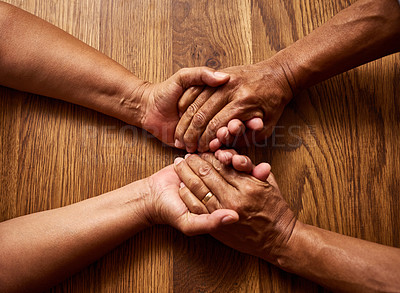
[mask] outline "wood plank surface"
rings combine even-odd
[[[398,178],[400,171],[399,129],[400,113],[400,57],[397,53],[335,77],[303,92],[288,105],[273,136],[263,145],[242,150],[258,162],[266,160],[270,162],[283,194],[301,221],[343,234],[400,248],[400,182]],[[156,82],[164,80],[180,68],[206,65],[217,69],[235,65],[255,63],[265,59],[307,34],[354,1],[342,0],[236,0],[232,1],[178,0],[6,0],[11,3],[38,16],[63,29],[122,64],[141,78]],[[68,103],[0,87],[0,221],[30,213],[63,206],[98,195],[147,176],[172,163],[175,157],[185,153],[165,146],[143,131],[110,117]],[[259,259],[234,251],[208,236],[187,237],[169,227],[158,226],[140,233],[79,273],[53,288],[48,292],[319,292],[325,289],[305,279],[285,272]]]

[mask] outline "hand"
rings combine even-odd
[[[255,166],[252,162],[250,158],[244,155],[239,155],[235,150],[231,149],[224,150],[217,150],[214,155],[217,160],[226,166],[230,166],[231,165],[234,169],[238,171],[243,172],[250,174],[254,177],[262,181],[266,181],[270,173],[271,167],[268,163],[263,162]]]
[[[229,80],[229,75],[225,73],[216,72],[212,69],[204,67],[190,68],[181,69],[171,77],[162,83],[154,84],[146,82],[135,91],[135,95],[140,95],[143,108],[140,125],[146,130],[163,142],[172,146],[174,145],[174,132],[180,118],[178,114],[178,101],[186,89],[194,85],[207,85],[213,87],[219,86]]]
[[[248,174],[240,173],[222,164],[211,154],[207,153],[200,156],[196,155],[187,156],[185,160],[179,158],[175,160],[175,170],[185,185],[179,191],[181,197],[190,210],[194,209],[198,210],[202,207],[208,212],[214,212],[222,207],[237,211],[239,215],[239,221],[234,224],[219,228],[211,233],[214,237],[229,246],[243,252],[257,256],[276,264],[281,251],[285,250],[296,222],[295,216],[282,197],[273,175],[269,175],[267,181],[262,181]],[[213,195],[205,205],[201,201],[210,190]]]
[[[179,186],[181,181],[171,165],[150,176],[147,180],[149,188],[149,194],[150,200],[145,210],[148,212],[147,217],[149,220],[150,224],[168,224],[188,235],[202,234],[211,232],[222,226],[230,224],[238,220],[238,216],[235,211],[227,210],[218,210],[211,214],[198,215],[190,211],[181,199],[179,195]]]
[[[260,118],[252,118],[244,123],[238,119],[233,119],[229,122],[227,126],[222,127],[217,131],[216,136],[209,144],[209,148],[211,152],[216,152],[223,145],[230,148],[235,147],[245,146],[249,146],[251,142],[255,139],[257,135],[260,135],[260,130],[262,130],[264,126],[263,120]],[[259,132],[259,134],[256,133]]]
[[[178,141],[176,147],[186,146],[187,152],[200,151],[206,151],[211,140],[215,138],[218,130],[222,127],[227,126],[229,121],[235,118],[245,122],[247,127],[257,131],[252,139],[251,132],[245,134],[254,141],[266,138],[271,134],[286,105],[293,96],[292,86],[284,69],[283,62],[278,62],[275,57],[261,63],[250,65],[233,67],[221,70],[231,76],[229,82],[217,89],[206,87],[203,91],[199,88],[191,88],[184,94],[179,102],[179,110],[184,113],[176,128],[175,137]],[[263,124],[255,123],[251,118],[259,118],[263,119]]]

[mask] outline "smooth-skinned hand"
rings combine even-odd
[[[293,96],[293,89],[283,65],[274,58],[257,64],[231,67],[220,71],[230,74],[230,78],[227,83],[217,88],[203,87],[192,87],[185,92],[179,102],[179,111],[183,114],[176,128],[175,137],[176,141],[175,146],[179,148],[185,148],[189,152],[197,151],[203,152],[209,149],[209,143],[216,138],[218,129],[228,126],[229,121],[237,119],[242,123],[237,124],[237,120],[234,124],[238,132],[245,131],[242,136],[253,143],[271,136],[274,127],[279,119],[286,105]]]
[[[140,96],[140,104],[132,107],[142,107],[139,126],[146,130],[154,136],[166,144],[173,146],[175,142],[174,135],[176,127],[180,118],[178,111],[178,101],[186,90],[192,86],[201,86],[206,85],[211,87],[216,87],[226,83],[229,79],[229,75],[206,67],[197,67],[193,68],[185,68],[181,69],[164,82],[154,84],[145,82],[133,91],[132,97]],[[126,122],[133,124],[128,118]],[[131,120],[137,121],[136,117]]]
[[[175,169],[182,182],[179,193],[189,210],[195,213],[212,213],[222,208],[236,211],[239,215],[239,221],[233,224],[218,228],[210,234],[225,244],[240,251],[257,256],[276,264],[281,251],[285,250],[296,222],[295,216],[282,196],[274,177],[268,170],[263,173],[268,173],[266,181],[260,180],[249,174],[237,171],[221,162],[212,154],[204,153],[199,156],[194,154],[188,156],[184,159],[178,157],[175,161]],[[205,204],[201,201],[208,192],[212,192],[213,196]]]
[[[196,214],[191,212],[179,196],[180,185],[181,181],[175,171],[173,165],[170,165],[146,179],[149,187],[147,206],[143,210],[147,212],[146,216],[150,225],[159,224],[167,224],[179,230],[188,236],[200,234],[210,233],[222,226],[230,224],[238,220],[238,214],[233,210],[222,209],[210,214]]]

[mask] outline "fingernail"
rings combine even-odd
[[[240,163],[243,165],[247,163],[247,159],[245,157],[241,157],[240,159]]]
[[[181,189],[185,187],[185,185],[182,181],[180,184],[180,187]]]
[[[185,156],[185,160],[186,159],[192,154],[186,154]]]
[[[183,148],[184,146],[184,144],[177,139],[175,141],[175,147],[178,148]]]
[[[229,76],[230,75],[222,72],[216,72],[218,71],[214,72],[214,76],[221,79],[225,78]]]
[[[183,161],[184,159],[180,157],[178,157],[174,160],[174,164],[177,165]]]
[[[229,216],[224,216],[226,217],[222,218],[221,223],[225,225],[231,224],[237,221],[236,220],[236,219],[231,216],[231,215],[227,215]]]

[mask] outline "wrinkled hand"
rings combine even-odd
[[[187,235],[192,235],[210,233],[220,227],[237,221],[238,217],[237,212],[230,210],[218,210],[211,214],[198,215],[191,212],[183,202],[179,195],[179,186],[181,181],[171,165],[147,178],[149,189],[149,200],[146,207],[147,215],[150,224],[167,224],[172,226],[181,231]]]
[[[222,73],[216,72],[212,69],[204,67],[199,67],[195,68],[185,68],[180,70],[164,82],[156,84],[146,82],[138,89],[134,93],[141,95],[141,104],[144,108],[140,126],[152,134],[161,141],[172,146],[174,145],[174,134],[176,126],[179,120],[178,109],[178,101],[186,89],[195,85],[207,85],[211,87],[215,87],[224,83],[229,79],[229,75]]]
[[[256,134],[248,130],[245,137],[252,143],[270,136],[286,105],[294,95],[287,75],[282,64],[272,58],[261,63],[227,68],[221,71],[230,74],[230,81],[216,89],[208,87],[204,88],[196,87],[187,90],[179,102],[179,109],[183,115],[176,128],[175,137],[178,141],[175,146],[182,149],[185,145],[188,152],[193,152],[197,149],[202,152],[208,150],[209,144],[216,136],[217,131],[222,127],[226,127],[229,121],[236,118],[244,122],[250,130],[256,130]],[[254,118],[261,118],[263,123],[253,119]]]
[[[276,264],[281,251],[285,250],[296,222],[295,216],[282,197],[273,175],[269,175],[267,181],[262,181],[248,174],[238,172],[231,168],[226,166],[210,153],[187,156],[185,160],[178,158],[175,162],[175,170],[184,184],[179,191],[182,199],[190,210],[195,213],[211,213],[223,207],[237,211],[239,215],[239,221],[234,224],[219,228],[211,233],[217,239],[229,246],[243,252],[257,256]],[[210,190],[214,194],[205,205],[201,201]]]

